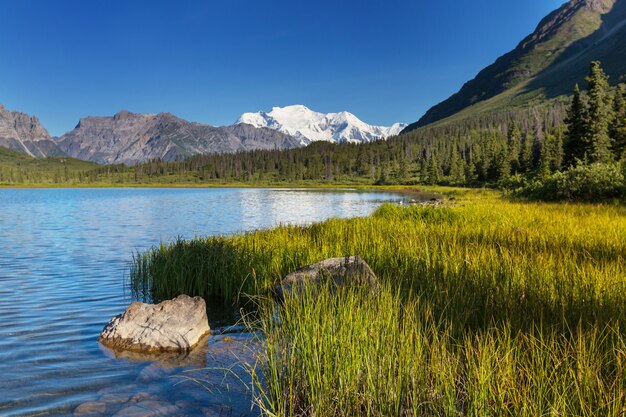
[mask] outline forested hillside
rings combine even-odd
[[[486,114],[509,108],[527,108],[547,100],[570,94],[572,85],[583,82],[590,61],[601,60],[613,84],[620,82],[626,71],[626,0],[570,0],[541,21],[534,32],[521,41],[515,49],[499,58],[469,81],[455,94],[433,107],[418,121],[407,128],[406,132],[437,122],[448,123],[482,114]]]
[[[54,183],[61,184],[65,183],[69,184],[79,182],[83,177],[83,173],[87,172],[96,168],[97,164],[67,157],[58,157],[38,158],[32,157],[24,153],[11,150],[6,148],[0,147],[0,184],[35,184]]]
[[[244,183],[252,185],[302,182],[312,184],[399,184],[494,185],[503,185],[515,178],[540,179],[548,178],[552,174],[581,164],[617,162],[626,156],[626,83],[611,88],[599,63],[593,62],[588,75],[589,90],[581,93],[576,86],[572,99],[553,100],[524,110],[511,109],[478,116],[442,126],[428,127],[384,141],[361,144],[314,143],[307,147],[288,150],[258,150],[227,154],[202,155],[175,162],[152,161],[132,167],[123,165],[93,166],[66,176],[66,169],[40,171],[39,177],[48,175],[43,182],[66,180],[80,184],[157,184],[217,184]],[[17,178],[32,181],[34,177],[26,173],[31,168],[25,165],[12,168],[12,180],[4,173],[3,182],[18,182]]]

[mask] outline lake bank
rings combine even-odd
[[[277,415],[354,415],[365,413],[380,415],[481,415],[492,412],[533,417],[552,412],[570,415],[620,415],[626,403],[626,380],[622,365],[626,338],[624,331],[626,312],[626,208],[612,205],[526,203],[506,201],[498,193],[484,191],[477,194],[458,192],[454,206],[437,208],[384,206],[368,217],[328,221],[307,226],[286,226],[239,235],[182,241],[152,251],[138,258],[132,278],[137,286],[150,288],[158,299],[174,296],[180,288],[194,295],[212,295],[235,301],[243,292],[266,301],[277,283],[290,271],[325,258],[360,254],[383,281],[383,290],[377,294],[349,291],[288,300],[278,311],[280,327],[274,317],[275,305],[270,301],[262,302],[262,331],[267,335],[264,408]]]
[[[179,236],[185,239],[211,234],[224,235],[274,227],[281,223],[309,224],[332,217],[366,216],[383,202],[405,200],[407,196],[375,192],[316,192],[258,189],[99,189],[0,189],[0,254],[0,315],[3,319],[0,325],[0,415],[72,415],[76,407],[87,402],[107,402],[111,411],[122,409],[121,404],[137,394],[147,393],[170,405],[187,404],[184,414],[192,416],[204,415],[202,408],[217,408],[217,397],[206,396],[204,388],[180,377],[218,357],[221,364],[237,360],[227,354],[234,344],[216,338],[209,341],[200,362],[172,362],[164,369],[157,360],[115,356],[100,347],[96,341],[105,324],[135,299],[128,285],[129,262],[136,251],[143,251],[162,242],[172,242]],[[216,299],[209,308],[209,322],[214,330],[238,321],[239,311]],[[239,411],[237,401],[229,402],[225,391],[222,401]],[[217,384],[221,379],[216,370],[210,377]],[[249,402],[240,407],[249,411]],[[177,382],[180,389],[171,389]]]
[[[231,188],[252,189],[256,188],[261,189],[292,189],[296,188],[307,189],[318,189],[322,190],[343,189],[373,190],[384,191],[422,190],[462,190],[465,188],[455,187],[433,186],[397,185],[380,185],[357,183],[331,183],[291,182],[287,183],[283,182],[277,182],[275,183],[205,183],[201,184],[195,183],[139,183],[135,184],[131,183],[126,184],[106,183],[65,184],[61,183],[19,184],[14,184],[0,183],[0,189],[55,189],[116,188],[171,188],[210,189]]]

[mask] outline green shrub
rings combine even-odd
[[[535,200],[554,201],[574,201],[597,202],[619,199],[624,199],[626,195],[626,164],[622,163],[601,164],[582,164],[562,172],[555,173],[543,180],[539,179],[525,179],[519,176],[513,177],[501,185],[514,195],[520,196]]]

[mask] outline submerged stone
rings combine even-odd
[[[106,403],[93,401],[89,401],[81,404],[75,408],[73,415],[77,417],[81,417],[86,416],[84,417],[95,415],[103,415],[105,412],[107,407]]]
[[[348,256],[350,257],[334,258],[328,259],[302,268],[287,275],[276,289],[277,295],[282,299],[286,296],[302,290],[306,285],[310,284],[319,285],[327,282],[331,282],[338,287],[355,286],[364,286],[375,288],[379,287],[379,280],[368,264],[360,256]]]
[[[99,341],[108,348],[118,350],[128,350],[138,352],[187,352],[194,348],[210,330],[207,317],[205,301],[199,297],[190,297],[186,295],[182,295],[172,300],[167,300],[155,305],[136,302],[127,307],[124,313],[111,319],[100,334]]]
[[[166,402],[158,401],[145,401],[125,407],[112,416],[115,417],[148,417],[174,415],[184,415],[179,408]]]

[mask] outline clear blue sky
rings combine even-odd
[[[0,0],[0,102],[9,108],[37,115],[54,136],[74,128],[79,118],[89,115],[110,115],[122,109],[150,113],[167,111],[189,120],[218,125],[233,123],[241,113],[300,103],[322,112],[349,110],[368,123],[387,124],[397,121],[414,122],[432,105],[450,95],[480,70],[531,32],[542,17],[560,5],[562,0],[375,0],[169,0]]]

